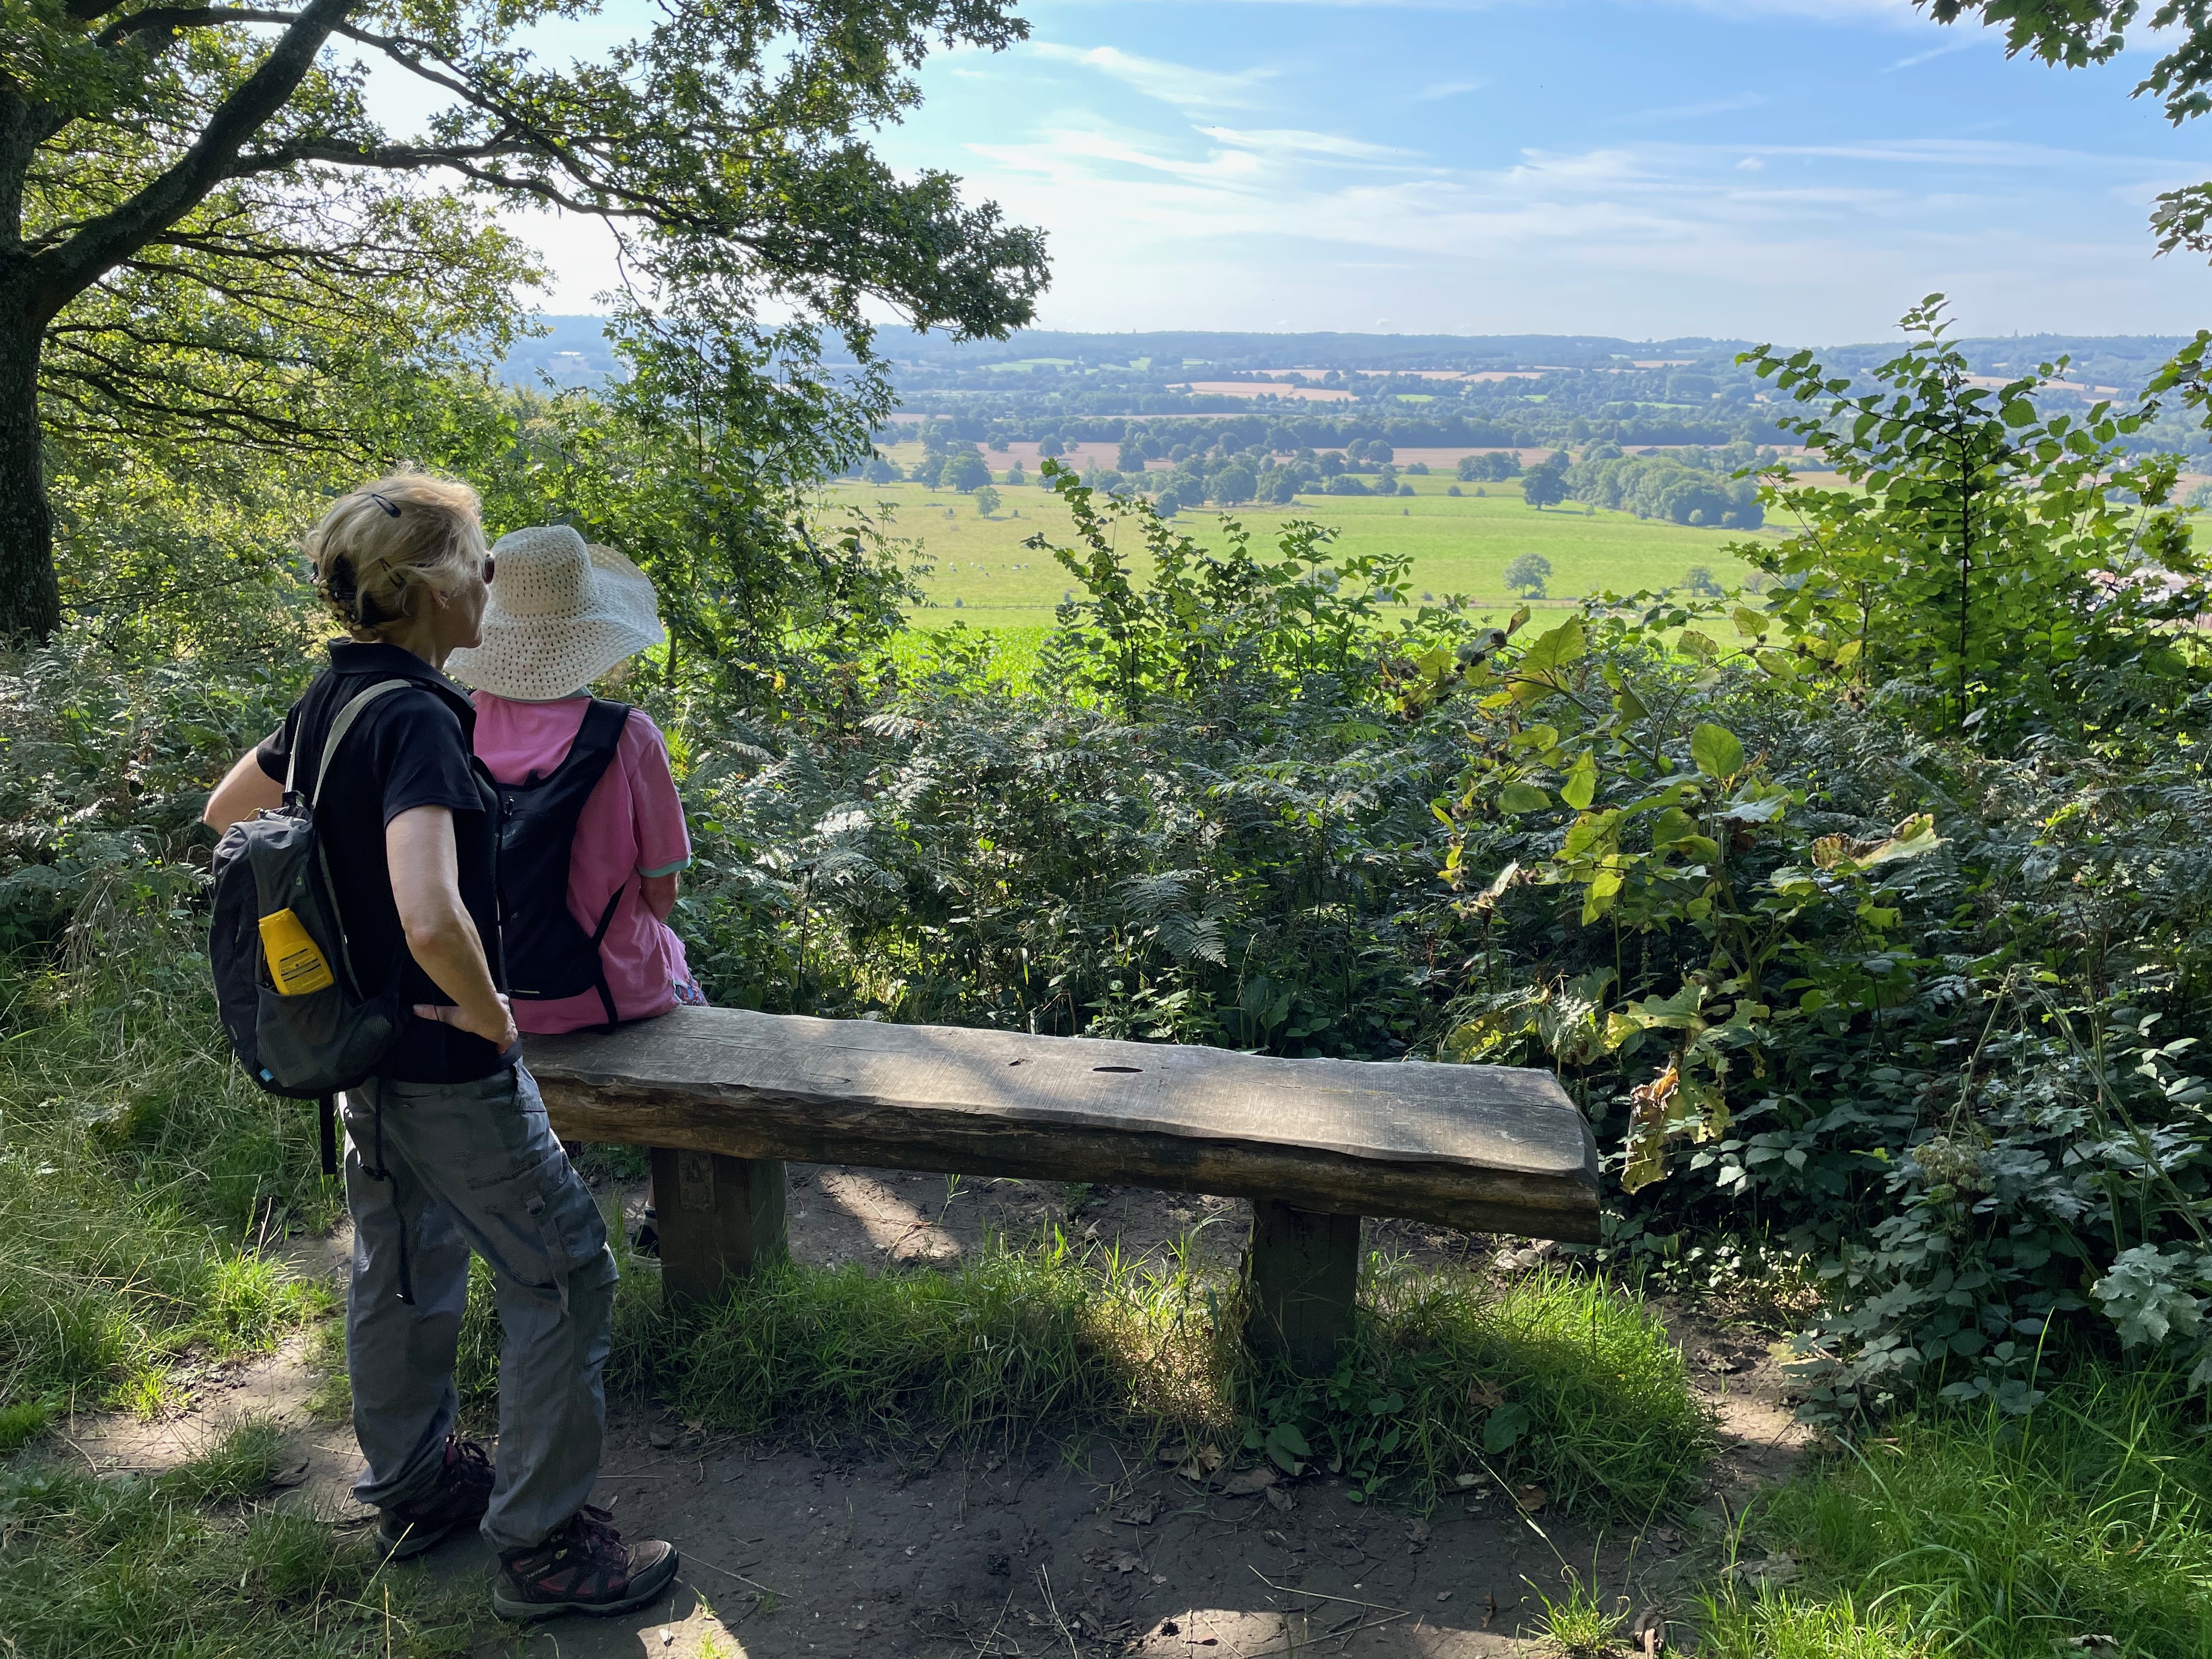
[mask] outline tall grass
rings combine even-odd
[[[1425,1508],[1462,1480],[1541,1485],[1548,1499],[1595,1519],[1639,1522],[1691,1499],[1710,1443],[1707,1422],[1688,1393],[1679,1352],[1638,1302],[1585,1278],[1546,1274],[1504,1285],[1371,1261],[1357,1332],[1332,1377],[1308,1380],[1253,1364],[1237,1344],[1235,1289],[1201,1282],[1183,1256],[1147,1266],[1104,1249],[1078,1249],[1056,1232],[1024,1249],[994,1243],[958,1269],[925,1268],[871,1275],[854,1266],[827,1270],[785,1265],[738,1285],[720,1307],[687,1319],[664,1314],[635,1279],[621,1300],[611,1384],[656,1395],[684,1416],[745,1433],[892,1445],[1018,1446],[1036,1436],[1094,1431],[1212,1445],[1233,1460],[1300,1446],[1286,1461],[1339,1474],[1362,1496],[1384,1496]]]
[[[250,1088],[223,1046],[191,924],[158,890],[134,912],[112,902],[91,908],[70,939],[66,967],[0,968],[0,1407],[22,1413],[99,1404],[156,1409],[173,1399],[164,1373],[181,1354],[255,1352],[331,1304],[326,1287],[297,1280],[265,1252],[295,1222],[321,1224],[335,1217],[337,1199],[315,1174],[308,1110]]]
[[[470,1616],[483,1612],[476,1586],[436,1590],[416,1571],[384,1571],[367,1535],[346,1539],[312,1516],[252,1505],[275,1474],[283,1437],[267,1423],[241,1423],[202,1457],[157,1478],[96,1479],[76,1468],[0,1469],[0,1647],[13,1659],[108,1659],[156,1654],[210,1659],[349,1659],[352,1656],[449,1656],[469,1651]]]
[[[1792,1651],[1783,1640],[1791,1631],[1848,1631],[1857,1647],[1802,1645],[1797,1651],[1866,1653],[1872,1659],[1939,1655],[1990,1659],[2042,1659],[2084,1637],[2111,1638],[2112,1652],[2159,1659],[2212,1653],[2212,1448],[2204,1402],[2172,1376],[2088,1368],[2057,1385],[2027,1419],[1929,1408],[1775,1494],[1751,1528],[1750,1551],[1786,1552],[1802,1564],[1803,1583],[1719,1597],[1711,1611],[1715,1650],[1729,1659]]]

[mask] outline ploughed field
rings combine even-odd
[[[1503,580],[1506,566],[1523,554],[1540,554],[1553,568],[1544,593],[1553,600],[1680,585],[1691,567],[1703,565],[1724,586],[1739,582],[1747,568],[1723,550],[1744,532],[1679,526],[1568,503],[1539,512],[1522,501],[1517,482],[1457,484],[1447,471],[1401,478],[1415,490],[1412,497],[1302,496],[1296,507],[1184,509],[1176,524],[1203,545],[1224,545],[1223,518],[1234,517],[1252,533],[1256,551],[1268,551],[1279,526],[1293,519],[1310,520],[1336,530],[1339,554],[1403,554],[1412,557],[1413,599],[1467,595],[1479,611],[1502,611],[1521,602]],[[1022,544],[1041,531],[1057,546],[1072,540],[1071,516],[1060,498],[1036,486],[1034,461],[1025,461],[1026,486],[996,485],[1001,502],[988,517],[980,514],[974,496],[912,483],[842,483],[825,492],[823,519],[834,522],[842,508],[890,506],[890,531],[917,544],[916,556],[931,568],[923,583],[929,602],[914,613],[918,625],[1029,628],[1047,624],[1073,581],[1050,556]],[[1006,458],[987,451],[995,475],[1004,476]]]

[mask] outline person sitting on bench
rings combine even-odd
[[[553,524],[509,532],[492,549],[501,578],[483,617],[482,643],[452,654],[448,673],[474,689],[476,751],[498,787],[502,812],[500,881],[514,1019],[522,1033],[549,1035],[653,1018],[678,1005],[706,1003],[690,975],[682,942],[666,925],[691,848],[663,736],[644,711],[592,697],[588,688],[640,652],[665,641],[650,580],[619,552],[586,542],[573,527]],[[649,1189],[646,1222],[635,1239],[641,1251],[656,1248]]]

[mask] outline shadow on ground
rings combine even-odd
[[[1683,1615],[1689,1586],[1710,1570],[1729,1502],[1786,1470],[1802,1441],[1783,1402],[1780,1369],[1757,1331],[1671,1308],[1669,1322],[1722,1431],[1705,1508],[1678,1523],[1601,1538],[1552,1513],[1522,1513],[1511,1495],[1476,1489],[1420,1518],[1360,1503],[1323,1475],[1237,1496],[1186,1479],[1138,1449],[1107,1443],[1036,1449],[1026,1456],[841,1462],[676,1424],[647,1403],[616,1407],[597,1500],[627,1533],[671,1538],[684,1556],[676,1589],[655,1607],[617,1620],[570,1620],[486,1638],[480,1650],[548,1659],[769,1659],[897,1655],[920,1659],[1358,1654],[1466,1656],[1528,1651],[1542,1601],[1578,1577],[1637,1620]],[[1235,1271],[1249,1209],[1237,1200],[1120,1189],[794,1164],[790,1206],[793,1254],[816,1265],[957,1261],[993,1232],[1021,1241],[1052,1226],[1161,1260],[1181,1237],[1209,1275]],[[299,1462],[282,1498],[358,1528],[374,1521],[349,1498],[358,1459],[348,1430],[313,1420],[302,1341],[273,1356],[192,1377],[194,1410],[164,1424],[85,1418],[69,1426],[68,1443],[96,1468],[160,1468],[190,1456],[240,1412],[264,1412],[294,1429]],[[1504,1274],[1534,1266],[1542,1247],[1396,1222],[1368,1223],[1369,1249]],[[488,1580],[493,1560],[471,1535],[394,1571]],[[300,1269],[342,1276],[349,1245],[344,1237],[301,1243]],[[643,1193],[608,1184],[602,1195],[635,1218]]]

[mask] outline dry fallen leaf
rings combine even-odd
[[[1410,1543],[1418,1547],[1425,1545],[1431,1535],[1431,1528],[1426,1521],[1416,1517],[1407,1520],[1404,1525],[1404,1531]]]
[[[1197,1449],[1178,1464],[1174,1472],[1178,1475],[1194,1481],[1200,1480],[1221,1467],[1225,1458],[1217,1447],[1209,1444]]]
[[[1785,1552],[1771,1554],[1756,1561],[1732,1563],[1723,1570],[1723,1577],[1753,1589],[1765,1584],[1778,1585],[1789,1583],[1797,1578],[1801,1570],[1794,1556]]]
[[[1468,1390],[1468,1403],[1478,1409],[1489,1410],[1503,1403],[1504,1397],[1503,1393],[1479,1377],[1470,1382]]]
[[[1126,1552],[1119,1552],[1113,1556],[1111,1565],[1115,1573],[1127,1573],[1136,1571],[1141,1565],[1139,1559],[1134,1554]]]
[[[1541,1486],[1530,1485],[1517,1488],[1515,1494],[1516,1504],[1524,1513],[1534,1514],[1541,1510],[1548,1500],[1548,1492]]]
[[[1279,1511],[1289,1512],[1295,1506],[1291,1496],[1277,1486],[1271,1485],[1265,1489],[1264,1496],[1269,1504]]]
[[[1249,1496],[1273,1486],[1279,1478],[1274,1468],[1263,1465],[1249,1469],[1237,1472],[1228,1476],[1222,1483],[1222,1492],[1230,1496]]]
[[[1115,1515],[1114,1519],[1127,1524],[1141,1526],[1152,1524],[1156,1521],[1162,1505],[1160,1497],[1154,1493],[1128,1505]]]

